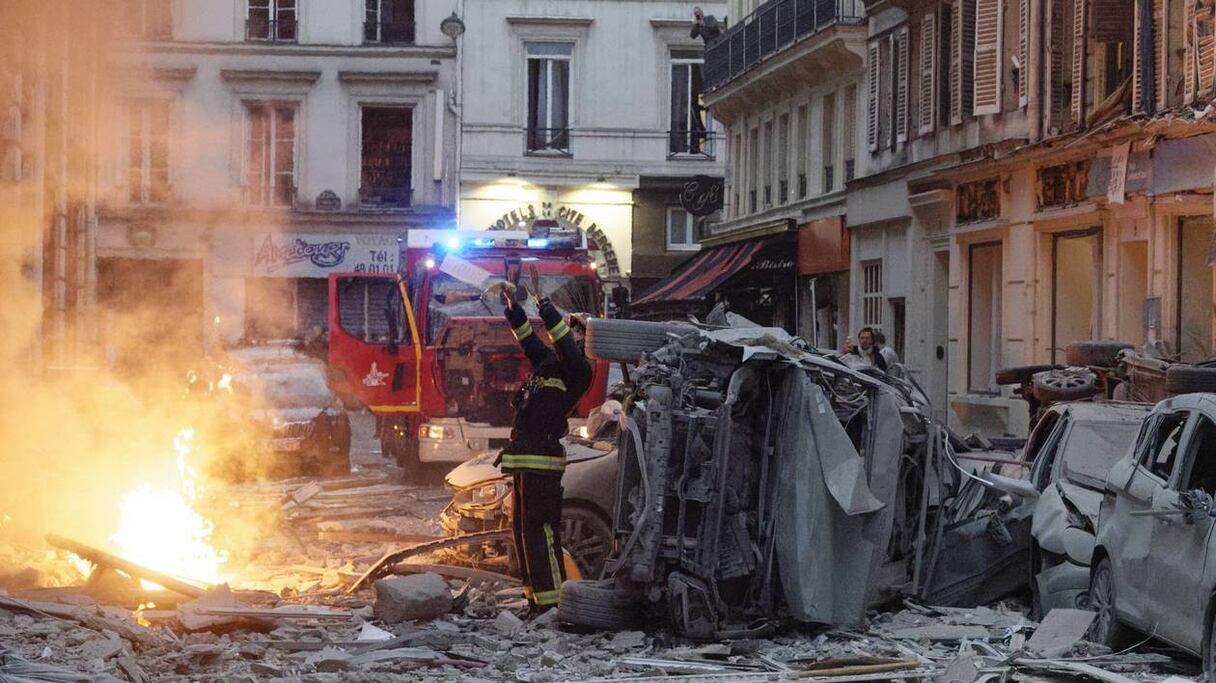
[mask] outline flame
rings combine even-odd
[[[210,540],[215,525],[192,508],[199,494],[198,473],[189,460],[193,447],[194,431],[183,428],[174,438],[179,489],[155,488],[148,484],[141,484],[123,497],[118,529],[111,537],[121,557],[151,569],[177,577],[212,583],[220,582],[220,568],[226,559],[226,553],[216,550]],[[150,581],[140,581],[146,589],[161,588]]]

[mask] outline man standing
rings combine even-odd
[[[875,343],[875,332],[873,327],[862,327],[858,334],[858,346],[853,346],[851,338],[846,341],[846,352],[861,357],[866,364],[876,367],[885,372],[888,368],[886,360]]]
[[[559,533],[562,503],[561,479],[565,468],[565,450],[559,440],[568,432],[567,418],[590,384],[592,371],[563,316],[539,290],[539,276],[532,268],[532,292],[554,348],[550,348],[539,339],[517,298],[515,285],[503,281],[490,289],[500,294],[506,307],[505,315],[533,368],[528,380],[518,391],[513,401],[514,419],[509,442],[500,455],[502,470],[512,476],[514,489],[513,531],[517,557],[525,589],[534,614],[557,605],[561,585],[565,577]]]

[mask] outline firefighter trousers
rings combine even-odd
[[[512,474],[514,489],[514,511],[512,519],[516,555],[526,594],[531,604],[539,606],[552,606],[557,604],[561,585],[565,578],[560,532],[563,488],[560,473],[543,473],[527,471],[517,471]]]

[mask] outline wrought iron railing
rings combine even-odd
[[[364,24],[364,38],[366,43],[397,44],[409,44],[415,41],[415,24],[411,21],[395,21],[391,22],[369,21]]]
[[[570,154],[570,128],[527,128],[526,133],[526,148],[529,153],[553,153]]]
[[[359,193],[361,206],[368,207],[397,208],[409,208],[412,203],[412,188],[408,187],[376,188],[361,187]]]
[[[693,157],[713,159],[715,155],[716,141],[717,137],[712,131],[680,130],[670,130],[668,134],[668,157]]]
[[[732,26],[706,48],[703,72],[705,87],[709,91],[737,77],[760,62],[804,37],[838,24],[858,25],[865,21],[863,0],[769,0],[750,15]]]
[[[297,38],[297,21],[293,19],[266,20],[266,19],[250,17],[246,21],[246,41],[294,42]]]

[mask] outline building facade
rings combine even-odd
[[[632,288],[635,297],[696,251],[699,223],[683,209],[680,198],[686,184],[699,176],[722,177],[721,150],[714,127],[701,104],[703,42],[690,36],[695,2],[623,0],[510,1],[506,0],[464,0],[462,12],[466,27],[461,60],[462,104],[459,222],[466,229],[527,228],[542,219],[585,229],[594,246],[601,277],[611,286]],[[703,4],[707,12],[721,12],[722,5]]]
[[[860,170],[863,129],[857,125],[864,103],[865,18],[863,3],[846,0],[817,2],[785,0],[762,3],[736,1],[729,4],[726,31],[708,42],[706,53],[706,101],[715,119],[721,122],[727,149],[725,208],[720,220],[710,225],[702,240],[702,252],[687,269],[703,274],[699,277],[673,278],[672,286],[658,290],[650,305],[674,312],[682,303],[701,315],[717,304],[759,323],[787,328],[822,346],[836,346],[847,335],[849,239],[846,229],[846,185]]]
[[[397,269],[398,239],[411,227],[451,227],[457,199],[456,44],[440,27],[457,3],[404,0],[179,0],[129,0],[122,11],[131,39],[110,65],[124,76],[105,119],[111,122],[100,177],[102,208],[98,236],[98,296],[102,314],[102,340],[115,364],[143,349],[174,348],[174,355],[244,340],[307,337],[326,327],[326,276],[335,271]]]

